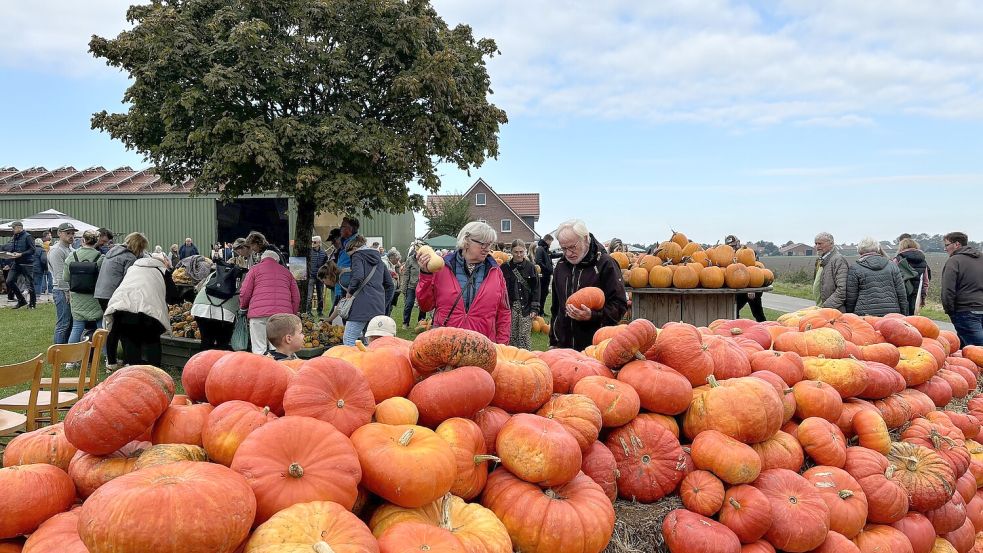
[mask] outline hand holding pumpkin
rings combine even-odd
[[[569,318],[580,321],[589,321],[592,316],[592,310],[585,305],[581,304],[579,308],[573,305],[565,305],[567,315]]]
[[[419,265],[422,271],[427,272],[426,269],[428,266],[430,258],[430,253],[418,252],[416,257]]]

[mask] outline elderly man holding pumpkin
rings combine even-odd
[[[627,300],[620,266],[607,252],[602,244],[594,238],[583,221],[574,219],[564,222],[558,228],[556,234],[563,256],[556,266],[553,277],[552,290],[550,346],[556,348],[570,348],[582,350],[591,345],[594,333],[603,326],[617,325],[627,310]],[[567,305],[567,300],[577,291],[589,287],[599,288],[604,293],[604,302],[602,306]]]

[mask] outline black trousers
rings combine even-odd
[[[231,351],[231,338],[235,327],[234,322],[229,322],[213,319],[195,317],[201,337],[202,350],[210,349]]]
[[[118,363],[118,350],[120,341],[117,326],[114,324],[107,337],[106,348],[106,363],[111,365]],[[108,305],[109,299],[105,299],[99,298],[98,301],[104,313],[106,310]]]
[[[113,316],[113,326],[117,328],[123,346],[124,360],[128,365],[147,364],[160,367],[161,361],[161,347],[160,336],[165,330],[157,320],[143,313],[134,313],[123,311],[117,311]]]
[[[6,278],[6,284],[8,291],[8,297],[14,295],[20,303],[27,303],[32,307],[36,305],[36,293],[34,285],[33,272],[33,265],[13,263],[11,266]],[[27,289],[29,297],[29,302],[24,298],[24,294],[19,288],[17,284],[18,277],[22,275],[27,281]]]
[[[740,312],[745,305],[749,305],[752,315],[757,322],[763,322],[767,320],[763,310],[762,299],[761,300],[762,295],[760,292],[755,294],[754,298],[749,298],[747,293],[736,294],[736,312],[738,316]]]
[[[546,302],[547,297],[550,291],[550,287],[552,275],[541,275],[540,280],[541,293],[540,298],[540,302],[541,310],[545,310]]]
[[[401,292],[397,288],[394,293],[392,300],[388,306],[386,312],[386,316],[391,316],[392,311],[398,301]]]

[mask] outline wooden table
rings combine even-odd
[[[735,294],[771,292],[772,287],[767,287],[736,289],[706,289],[702,288],[688,289],[664,288],[632,288],[626,286],[626,290],[632,294],[632,318],[645,318],[660,327],[667,322],[684,322],[697,326],[706,326],[716,319],[733,319],[737,317]]]

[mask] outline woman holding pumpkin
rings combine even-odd
[[[457,249],[443,256],[443,267],[432,273],[427,270],[431,255],[423,252],[416,254],[421,271],[416,290],[416,296],[421,312],[435,310],[433,321],[434,326],[456,327],[480,332],[495,342],[505,344],[509,342],[512,318],[506,284],[502,269],[490,254],[491,248],[497,238],[497,234],[493,228],[483,222],[470,222],[458,234]]]
[[[511,332],[510,345],[525,349],[531,349],[530,338],[531,340],[532,321],[541,311],[539,276],[536,271],[536,266],[527,257],[526,244],[521,240],[514,240],[511,246],[512,259],[502,265],[511,308]]]

